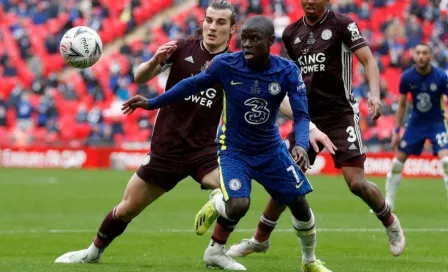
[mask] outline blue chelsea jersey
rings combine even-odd
[[[154,99],[149,100],[150,108],[162,107],[173,102],[175,100],[190,95],[199,89],[203,89],[221,83],[224,91],[223,115],[222,123],[218,131],[217,140],[221,151],[232,150],[248,153],[254,153],[268,151],[282,143],[276,120],[280,105],[286,94],[288,94],[294,117],[294,127],[296,134],[296,145],[302,146],[306,151],[309,146],[309,119],[305,85],[302,80],[300,70],[293,62],[277,56],[270,55],[270,65],[266,70],[256,71],[249,68],[243,52],[236,52],[222,55],[215,57],[206,70],[196,76],[185,79],[177,84],[169,91]]]
[[[410,92],[412,96],[412,103],[413,107],[409,119],[408,124],[413,125],[421,125],[436,122],[440,122],[444,120],[444,107],[442,101],[443,95],[448,95],[448,78],[445,72],[438,68],[433,66],[430,73],[426,75],[419,74],[414,66],[406,70],[402,75],[400,83],[400,93],[405,95]]]

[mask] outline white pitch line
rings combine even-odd
[[[98,230],[78,229],[51,229],[47,230],[27,229],[17,230],[0,230],[0,235],[17,234],[29,234],[60,233],[94,233]],[[384,228],[317,228],[317,232],[350,233],[385,232]],[[158,230],[130,230],[126,233],[194,233],[193,229],[162,229]],[[424,232],[429,233],[427,232],[439,233],[448,232],[448,228],[409,228],[404,230],[404,232],[418,232],[416,233]],[[253,233],[256,229],[237,229],[233,232],[246,233]],[[274,232],[293,232],[293,229],[275,229]]]

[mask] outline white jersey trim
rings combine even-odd
[[[352,69],[353,59],[353,53],[349,50],[348,46],[342,43],[341,54],[342,76],[343,83],[346,97],[347,101],[352,108],[354,113],[354,128],[356,137],[358,141],[359,150],[360,154],[364,154],[365,152],[363,144],[361,132],[359,124],[359,111],[358,104],[352,97],[352,79],[353,73]]]

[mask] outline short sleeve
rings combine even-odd
[[[342,20],[342,37],[343,43],[349,47],[352,52],[354,52],[359,49],[363,47],[367,46],[367,44],[362,35],[356,23],[348,17],[344,16]]]
[[[185,44],[186,40],[184,39],[180,39],[176,41],[176,43],[177,47],[174,53],[165,61],[165,65],[169,65],[175,63],[181,51]]]
[[[405,75],[403,74],[400,80],[399,86],[399,90],[400,94],[405,95],[407,94],[409,90],[409,86],[407,81]]]
[[[290,31],[288,27],[283,31],[282,36],[282,38],[283,44],[286,50],[288,57],[292,60],[294,60],[294,53],[291,47],[289,40],[290,34],[291,36]]]
[[[448,76],[447,74],[443,72],[442,83],[443,89],[444,87],[444,91],[443,93],[448,96]]]

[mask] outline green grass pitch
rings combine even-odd
[[[190,179],[186,180],[147,209],[129,225],[127,231],[112,244],[105,253],[100,264],[57,265],[52,262],[64,252],[85,248],[90,244],[95,233],[104,216],[121,198],[131,172],[111,171],[0,169],[0,271],[108,271],[208,271],[203,264],[202,255],[210,237],[210,231],[202,238],[193,233],[193,218],[208,196],[208,192],[200,191],[198,185]],[[413,272],[425,272],[448,271],[448,203],[442,180],[403,179],[398,195],[397,210],[407,237],[407,247],[404,255],[397,258],[390,256],[386,235],[381,225],[360,200],[351,195],[341,177],[311,176],[311,181],[315,190],[308,198],[315,214],[318,231],[318,243],[317,256],[326,262],[327,266],[335,272],[390,272],[394,271]],[[298,241],[292,231],[290,213],[286,212],[283,216],[272,236],[272,248],[265,254],[258,254],[237,259],[251,271],[298,271],[301,258]],[[268,196],[254,181],[251,209],[230,238],[229,245],[252,235]],[[384,189],[384,179],[372,178],[380,187]]]

